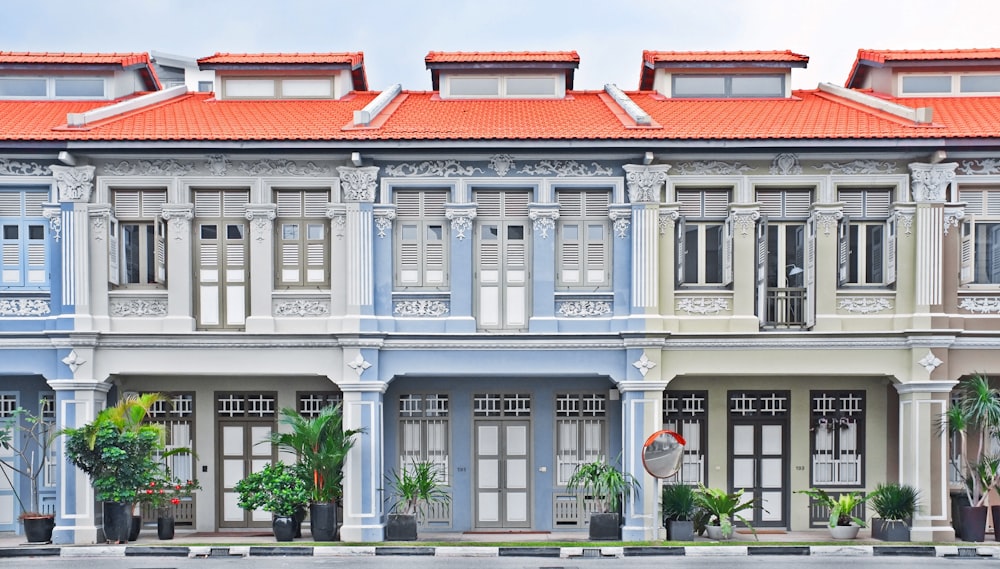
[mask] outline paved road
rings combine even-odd
[[[946,567],[965,569],[1000,567],[1000,558],[961,559],[951,558],[826,557],[772,557],[768,556],[695,558],[687,557],[656,557],[607,559],[511,558],[445,558],[429,556],[411,557],[381,556],[376,557],[321,558],[303,557],[163,558],[100,558],[78,559],[49,558],[45,559],[0,559],[0,568],[22,568],[34,565],[48,569],[79,569],[83,568],[118,569],[284,569],[342,568],[347,569],[399,569],[403,564],[408,569],[466,569],[470,567],[497,569],[661,569],[668,568],[715,569],[793,569],[805,567],[812,569],[842,569],[849,564],[852,569],[893,569],[897,568],[918,569]]]

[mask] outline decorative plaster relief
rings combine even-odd
[[[36,162],[24,162],[0,158],[0,175],[19,176],[48,176],[50,173],[49,167]]]
[[[788,153],[777,154],[773,161],[769,171],[771,175],[800,175],[803,173],[802,168],[799,163],[799,159],[796,154]]]
[[[439,317],[449,313],[449,307],[447,303],[439,300],[417,299],[403,300],[394,302],[394,307],[393,311],[397,316],[408,317]]]
[[[245,218],[251,222],[251,232],[254,239],[258,241],[263,241],[270,233],[272,226],[272,220],[276,218],[275,207],[264,204],[259,205],[251,205],[245,213]]]
[[[0,298],[0,316],[43,316],[49,314],[51,310],[49,299],[15,298]]]
[[[1000,159],[986,158],[987,159],[969,160],[962,161],[958,169],[963,174],[969,175],[978,174],[1000,174]]]
[[[675,165],[673,174],[678,175],[741,175],[745,172],[753,169],[751,166],[738,162],[729,163],[720,161],[705,161],[683,162]]]
[[[60,360],[70,368],[71,372],[75,374],[79,367],[88,362],[79,356],[75,350],[71,350],[71,352],[64,358]]]
[[[93,188],[94,166],[73,167],[53,165],[49,167],[55,179],[60,202],[88,202]]]
[[[448,160],[426,161],[418,164],[414,163],[404,163],[385,167],[385,176],[422,177],[470,176],[478,172],[483,173],[482,169],[471,166],[463,166],[460,161],[450,159]]]
[[[889,298],[879,297],[844,297],[839,299],[839,309],[852,313],[868,314],[891,310],[893,307]]]
[[[727,298],[713,297],[686,297],[679,300],[676,309],[690,314],[707,315],[714,315],[729,310],[729,303]]]
[[[536,162],[534,165],[526,165],[522,167],[519,173],[535,175],[554,175],[558,177],[587,176],[612,176],[613,170],[609,167],[604,167],[596,162],[592,162],[588,165],[582,164],[574,160],[544,160]]]
[[[843,210],[829,210],[821,211],[817,210],[812,213],[812,215],[818,225],[822,228],[825,235],[830,235],[832,231],[837,227],[837,221],[843,218]]]
[[[565,317],[593,317],[609,315],[611,312],[611,303],[607,301],[583,300],[577,300],[575,301],[567,301],[559,303],[558,314]]]
[[[320,317],[325,316],[330,313],[329,302],[314,300],[297,299],[293,300],[279,302],[275,305],[274,312],[274,316]]]
[[[102,170],[105,175],[111,175],[124,176],[133,175],[156,176],[185,176],[194,170],[195,164],[191,162],[183,162],[173,159],[156,159],[154,160],[138,160],[134,163],[126,160],[105,164]]]
[[[218,176],[225,176],[232,162],[226,155],[220,154],[206,156],[207,166],[208,171],[213,175]]]
[[[609,216],[613,221],[613,229],[618,238],[623,239],[627,238],[631,223],[630,221],[631,211],[612,210],[609,212]]]
[[[392,225],[392,220],[394,220],[396,216],[395,210],[389,209],[378,209],[374,211],[374,224],[379,238],[385,238]]]
[[[91,212],[91,233],[95,240],[102,241],[107,237],[107,222],[106,215],[95,215]]]
[[[471,230],[472,226],[472,221],[476,216],[476,211],[472,209],[446,209],[446,218],[450,220],[457,239],[462,240],[466,239],[466,232]]]
[[[341,186],[344,198],[349,201],[364,202],[370,202],[374,201],[376,185],[376,179],[379,171],[379,167],[371,166],[367,167],[355,168],[341,166],[336,168],[341,178]]]
[[[310,161],[301,166],[293,161],[285,159],[263,159],[255,162],[249,161],[241,161],[234,167],[238,170],[252,176],[319,176],[328,175],[332,172],[329,167],[320,166]]]
[[[656,366],[656,363],[648,359],[644,353],[640,358],[640,359],[632,363],[633,367],[637,368],[642,376],[645,377],[650,370]]]
[[[555,219],[559,219],[559,210],[554,206],[544,208],[536,207],[529,209],[529,217],[533,222],[533,230],[539,233],[541,238],[546,239],[549,237],[549,231],[554,229],[555,225]]]
[[[499,177],[503,177],[507,175],[511,169],[516,168],[513,156],[509,154],[498,154],[490,157],[489,168],[495,171]]]
[[[61,238],[61,209],[58,207],[43,207],[42,215],[49,220],[49,227],[54,240],[58,242]]]
[[[163,316],[167,315],[167,301],[159,299],[112,299],[110,306],[110,315],[116,317],[140,317]]]
[[[649,202],[660,202],[659,193],[667,178],[667,172],[672,166],[665,164],[651,166],[627,164],[623,166],[626,173],[626,181],[628,189],[630,202],[634,203]]]
[[[359,377],[361,376],[364,371],[370,368],[372,364],[364,359],[362,355],[358,354],[355,359],[348,363],[347,365],[354,370]]]
[[[948,235],[950,227],[959,227],[959,221],[965,217],[964,205],[963,207],[945,207],[943,213],[944,214],[943,221],[943,231],[944,235]]]
[[[962,300],[959,307],[973,313],[980,313],[984,314],[991,313],[1000,313],[1000,297],[969,297]]]
[[[937,164],[911,163],[909,167],[911,174],[911,190],[915,201],[922,202],[945,202],[945,191],[948,185],[954,180],[957,163],[941,163]]]
[[[170,225],[170,232],[173,236],[173,240],[182,240],[188,233],[190,229],[190,222],[193,218],[193,206],[189,204],[165,204],[162,209],[161,216],[164,220],[168,221]]]
[[[913,220],[915,211],[908,211],[896,210],[895,215],[900,225],[903,227],[905,235],[912,235]]]
[[[865,175],[892,174],[896,172],[897,162],[870,160],[872,159],[861,159],[848,162],[829,162],[815,168],[819,170],[829,170],[830,174]]]
[[[929,351],[922,359],[918,361],[918,364],[922,366],[930,373],[944,362],[938,358],[930,351]]]
[[[658,226],[660,235],[665,235],[668,230],[672,230],[674,228],[676,221],[680,218],[679,210],[675,209],[660,209],[658,217]]]
[[[740,230],[740,234],[745,236],[751,233],[760,217],[760,212],[757,210],[744,210],[742,211],[733,211],[732,215],[736,226]]]

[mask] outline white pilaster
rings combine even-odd
[[[384,540],[383,489],[385,485],[382,477],[384,440],[383,425],[383,399],[387,383],[374,380],[368,381],[361,378],[367,373],[363,358],[351,360],[347,364],[356,363],[355,367],[345,367],[344,378],[358,376],[358,381],[344,380],[338,383],[343,395],[343,429],[361,429],[362,433],[357,436],[345,462],[343,485],[343,524],[340,530],[341,541],[364,542],[379,542]],[[345,350],[345,354],[354,351],[360,356],[363,350]]]
[[[194,267],[192,255],[192,242],[191,221],[194,216],[194,205],[189,203],[181,204],[166,204],[162,207],[161,216],[166,222],[167,272],[167,293],[168,305],[164,331],[169,332],[181,332],[194,330],[195,324],[192,307]]]
[[[916,285],[916,305],[926,307],[942,304],[942,281],[940,268],[942,259],[943,237],[946,230],[943,205],[947,197],[947,187],[954,180],[957,163],[926,164],[922,163],[910,163],[909,167],[911,174],[911,188],[914,200],[917,204],[916,219],[917,234]]]
[[[250,224],[250,314],[246,320],[246,331],[253,333],[269,333],[274,331],[271,303],[271,293],[274,283],[274,264],[273,221],[276,216],[276,206],[272,204],[248,204],[245,215]]]

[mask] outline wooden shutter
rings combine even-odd
[[[767,313],[767,231],[767,221],[766,217],[761,217],[757,224],[756,238],[757,256],[756,281],[757,307],[758,316],[762,325],[766,323]]]
[[[155,246],[154,244],[155,256],[155,275],[156,283],[166,285],[166,222],[161,218],[157,217],[154,222],[155,226],[154,231]]]
[[[838,231],[837,256],[838,268],[838,287],[842,286],[848,281],[849,275],[849,264],[850,260],[849,249],[849,230],[850,228],[849,219],[846,214],[839,222],[837,227]]]
[[[885,284],[888,286],[894,285],[896,281],[896,254],[897,240],[896,236],[897,228],[897,220],[895,215],[891,215],[886,223],[885,258]]]
[[[734,277],[733,260],[734,242],[735,220],[731,215],[725,222],[723,228],[723,242],[722,261],[723,265],[722,272],[722,286],[728,286],[732,284]]]
[[[803,301],[804,318],[805,326],[808,328],[815,326],[816,306],[815,300],[816,292],[815,282],[816,232],[816,224],[815,220],[811,218],[807,222],[805,226],[805,246],[804,275],[806,292]]]
[[[685,218],[682,216],[677,219],[675,223],[675,274],[676,286],[682,286],[686,281],[685,267],[686,235],[686,229]]]
[[[108,229],[108,282],[114,285],[120,285],[120,253],[121,255],[119,232],[120,230],[119,223],[116,217],[110,215]]]

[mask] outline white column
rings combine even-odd
[[[195,322],[193,311],[193,288],[194,266],[192,254],[192,242],[191,221],[194,216],[194,204],[186,203],[184,204],[165,204],[162,208],[161,216],[167,223],[166,243],[167,251],[167,297],[168,301],[167,314],[164,325],[164,332],[183,332],[195,330]]]
[[[342,199],[345,210],[345,229],[347,264],[345,271],[347,275],[347,315],[357,317],[359,321],[374,314],[373,269],[373,243],[374,223],[373,206],[379,167],[337,167],[341,179]]]
[[[916,223],[917,254],[916,265],[916,305],[925,309],[942,304],[941,260],[945,228],[943,205],[946,199],[946,191],[949,184],[954,180],[957,163],[926,164],[922,163],[912,163],[908,165],[911,172],[911,189],[914,201],[917,202]]]
[[[250,313],[246,320],[246,331],[253,333],[270,333],[274,331],[274,320],[272,316],[272,292],[274,284],[274,256],[273,221],[276,216],[276,204],[248,204],[245,216],[250,223],[249,269]]]
[[[662,191],[670,165],[663,164],[654,166],[638,165],[624,165],[630,201],[632,205],[631,217],[632,229],[632,313],[658,313],[659,280],[658,276],[659,240],[659,206]]]
[[[61,286],[63,307],[73,307],[69,312],[74,319],[73,329],[78,330],[91,330],[89,295],[90,297],[89,228],[90,222],[86,206],[90,199],[93,188],[94,166],[69,167],[65,166],[50,166],[56,185],[61,206],[61,233],[62,281]]]
[[[950,541],[955,538],[954,530],[949,521],[950,503],[948,480],[948,433],[937,426],[939,417],[948,409],[950,392],[957,382],[951,381],[921,381],[894,385],[899,395],[899,482],[915,487],[919,491],[920,503],[911,527],[911,541]]]

